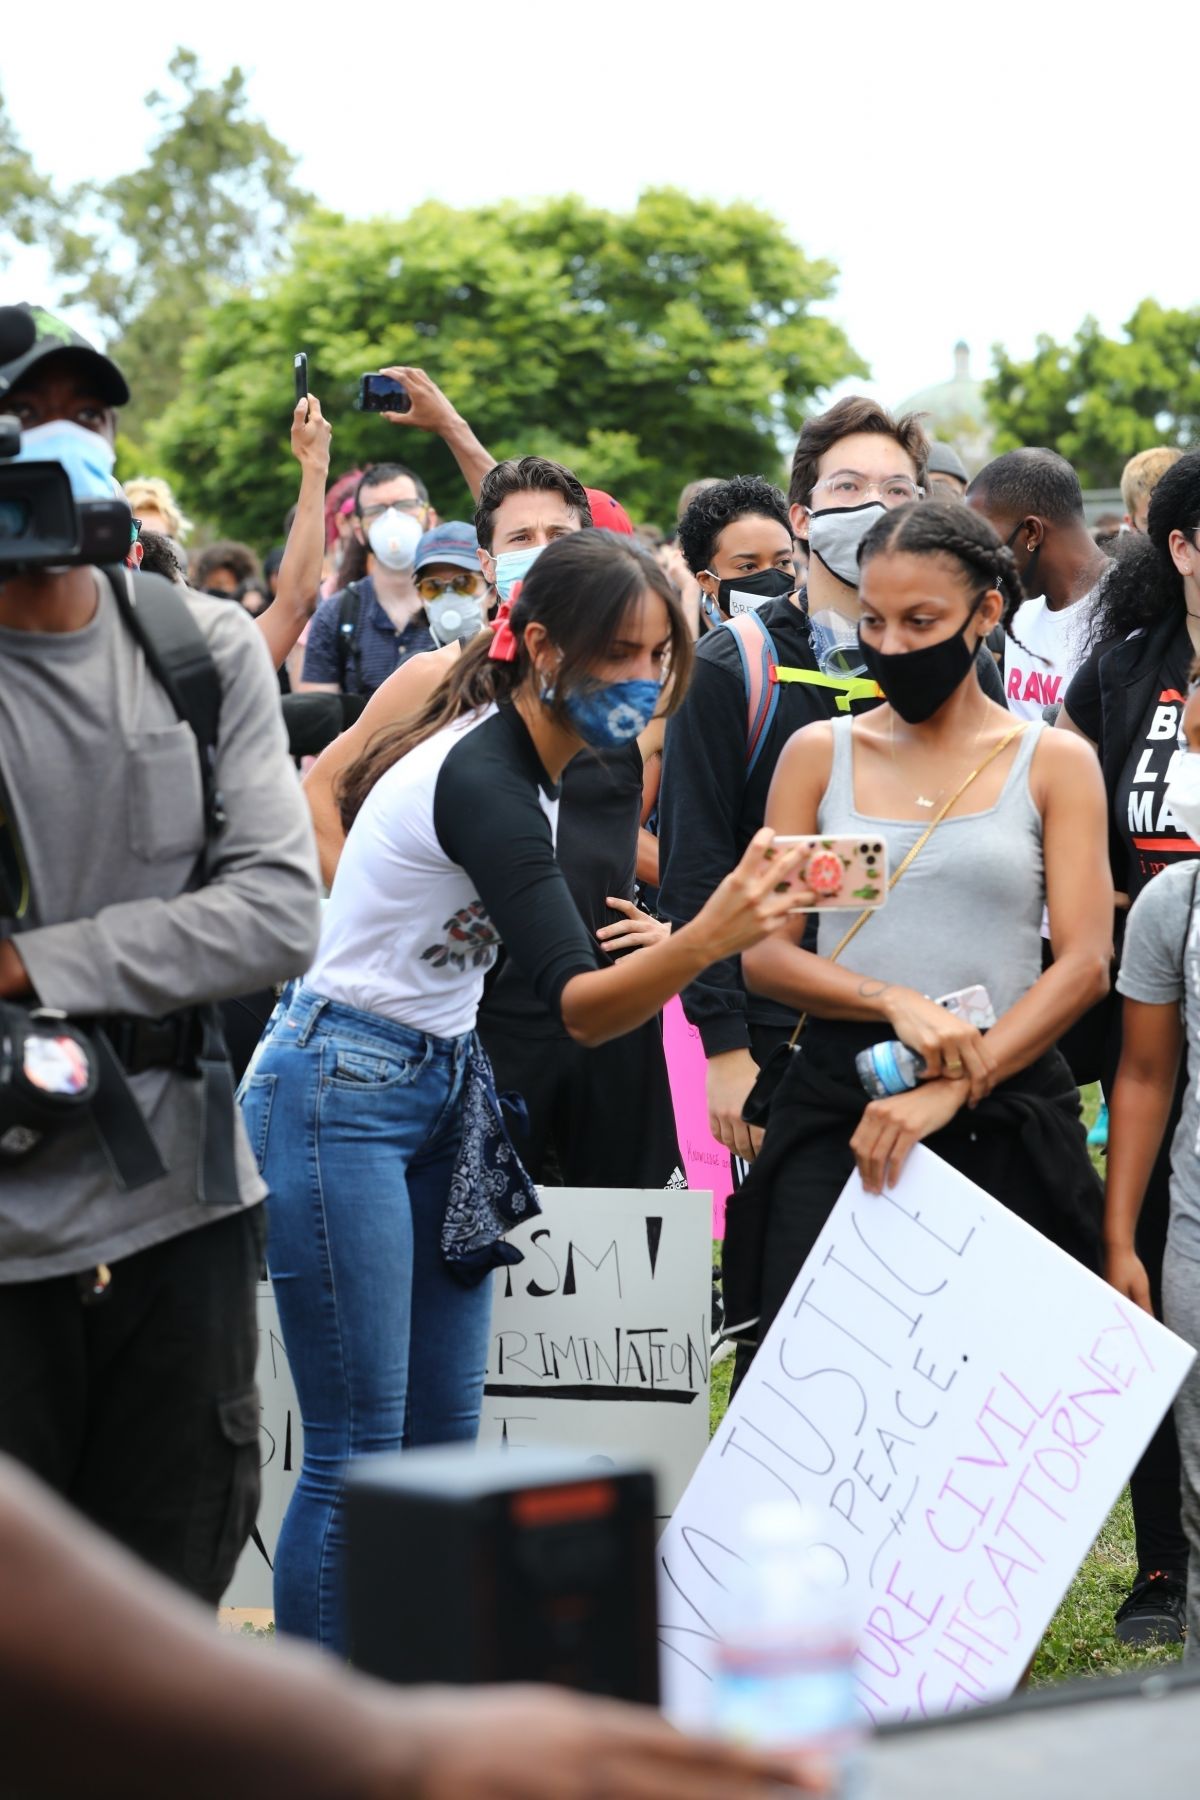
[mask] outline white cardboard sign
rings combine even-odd
[[[651,1191],[552,1188],[541,1191],[543,1214],[509,1234],[526,1259],[494,1276],[493,1316],[480,1442],[504,1442],[512,1451],[556,1444],[644,1459],[656,1471],[660,1515],[666,1516],[683,1492],[708,1442],[712,1194],[677,1190]],[[222,1605],[231,1608],[271,1608],[274,1548],[302,1461],[301,1419],[270,1283],[258,1288],[262,1493],[255,1536],[246,1546]]]
[[[665,1706],[678,1723],[695,1726],[707,1716],[710,1656],[721,1633],[746,1510],[762,1499],[812,1504],[824,1522],[823,1537],[844,1566],[850,1616],[857,1622],[856,1699],[866,1723],[932,1717],[1004,1697],[1015,1688],[1067,1586],[1194,1359],[1191,1349],[926,1149],[915,1149],[894,1191],[869,1197],[856,1176],[847,1184],[659,1544],[660,1632]]]
[[[245,1547],[222,1605],[228,1608],[273,1609],[273,1562],[279,1531],[298,1476],[302,1457],[302,1429],[298,1400],[284,1348],[276,1304],[270,1283],[264,1280],[257,1288],[257,1314],[259,1337],[257,1376],[261,1407],[260,1426],[261,1496],[255,1532]]]
[[[513,1449],[565,1446],[644,1459],[656,1472],[659,1515],[669,1515],[690,1480],[708,1441],[712,1195],[708,1192],[553,1188],[541,1191],[544,1214],[511,1232],[510,1241],[525,1253],[525,1262],[497,1272],[480,1441]]]

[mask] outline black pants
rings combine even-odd
[[[257,1206],[200,1227],[113,1264],[111,1284],[102,1299],[86,1302],[87,1285],[73,1276],[0,1286],[0,1449],[26,1465],[89,1518],[166,1576],[212,1606],[219,1602],[255,1522],[259,1495],[259,1403],[255,1380],[257,1341],[255,1297],[262,1247],[263,1209]]]
[[[499,1092],[519,1092],[528,1107],[528,1128],[512,1130],[514,1144],[533,1180],[548,1185],[659,1189],[679,1180],[681,1164],[659,1020],[653,1019],[633,1032],[594,1049],[584,1049],[555,1026],[524,1033],[483,1010],[477,1028],[493,1066]]]

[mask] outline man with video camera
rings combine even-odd
[[[113,479],[115,409],[130,398],[121,370],[53,315],[26,306],[0,309],[0,605],[0,1446],[149,1562],[209,1603],[218,1601],[255,1519],[258,1487],[255,1290],[262,1250],[262,1184],[236,1111],[215,1002],[301,973],[315,948],[319,898],[309,818],[287,756],[274,673],[260,635],[246,612],[127,569],[131,514]]]

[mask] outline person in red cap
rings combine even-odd
[[[590,504],[594,527],[630,536],[634,536],[634,527],[625,509],[613,496],[602,490],[591,488],[584,488]]]

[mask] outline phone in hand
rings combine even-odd
[[[296,353],[294,358],[295,398],[296,404],[308,400],[308,361],[306,352]],[[305,417],[308,417],[307,404]]]
[[[411,397],[404,383],[394,377],[379,373],[366,373],[361,376],[358,393],[355,403],[357,409],[361,411],[407,413],[412,409]]]
[[[876,909],[885,905],[888,888],[888,866],[887,845],[883,840],[867,836],[834,835],[792,836],[777,835],[773,843],[781,851],[800,845],[803,850],[791,878],[796,884],[808,888],[815,898],[809,906],[791,908],[793,912]]]

